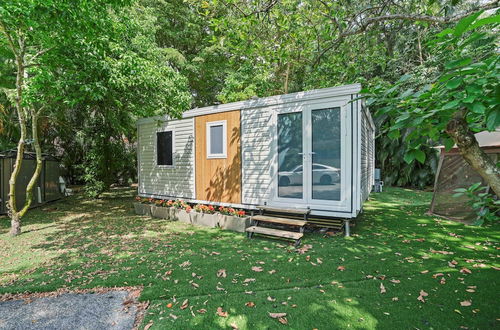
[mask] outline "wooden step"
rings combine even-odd
[[[288,225],[293,226],[301,226],[299,227],[305,226],[307,222],[303,220],[297,220],[279,217],[267,216],[261,215],[257,215],[252,217],[252,220],[255,220],[260,222],[273,223]]]
[[[246,229],[247,232],[272,236],[285,238],[297,240],[301,239],[303,237],[303,233],[293,232],[263,227],[251,226]]]
[[[256,207],[264,211],[279,213],[302,214],[301,215],[309,214],[310,213],[310,209],[287,208],[281,208],[271,207],[263,205],[260,205]]]

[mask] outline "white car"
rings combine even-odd
[[[331,166],[320,164],[314,163],[312,164],[313,180],[313,184],[328,185],[334,184],[340,182],[340,169]],[[283,171],[278,173],[280,186],[299,185],[303,184],[303,167],[304,166],[300,165],[290,171]]]

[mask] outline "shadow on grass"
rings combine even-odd
[[[287,321],[292,328],[398,328],[417,327],[456,328],[462,325],[477,327],[495,326],[494,288],[498,283],[495,270],[490,265],[498,265],[495,258],[498,236],[497,227],[473,228],[425,216],[430,194],[397,189],[384,194],[374,195],[354,229],[352,238],[334,237],[328,238],[315,234],[307,234],[303,242],[313,246],[303,254],[297,253],[290,245],[280,242],[258,239],[248,240],[242,234],[195,227],[181,223],[134,215],[132,208],[132,192],[120,192],[97,201],[75,197],[56,204],[54,212],[32,211],[26,221],[27,230],[42,225],[43,240],[29,246],[34,253],[51,253],[56,256],[41,265],[35,261],[27,274],[21,272],[25,267],[11,271],[21,274],[7,285],[0,286],[0,293],[53,291],[59,288],[81,288],[127,286],[144,286],[141,299],[152,301],[145,323],[152,321],[156,328],[197,326],[227,328],[234,322],[240,329],[279,327],[278,321],[268,316],[269,312],[287,313]],[[473,308],[456,311],[460,301],[471,298],[467,286],[478,286],[474,296],[474,307],[481,312],[472,312]],[[417,300],[420,290],[425,290],[429,295],[425,304]],[[440,284],[440,278],[432,277],[437,273],[446,274],[446,284]],[[219,307],[228,312],[228,317],[221,317],[216,312]],[[217,276],[219,269],[224,269],[227,277]],[[464,267],[471,269],[471,274],[459,272]],[[180,306],[187,298],[189,302],[187,309]],[[25,232],[26,240],[37,232]],[[248,302],[254,302],[256,307],[247,307]],[[486,283],[484,289],[479,289],[481,283]],[[381,293],[381,283],[387,292]],[[48,231],[47,224],[56,229]]]

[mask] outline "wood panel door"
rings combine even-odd
[[[240,126],[240,110],[232,111],[195,117],[196,163],[196,199],[209,201],[229,203],[241,203],[241,165]],[[211,157],[209,153],[207,140],[208,138],[207,131],[212,123],[224,123],[225,136],[224,140],[226,151],[225,155],[220,157]]]

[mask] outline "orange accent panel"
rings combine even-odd
[[[196,199],[216,202],[237,203],[241,203],[241,157],[240,134],[240,110],[232,111],[201,116],[195,117],[196,183]],[[227,139],[227,158],[207,159],[206,125],[208,122],[221,121],[226,119]]]

